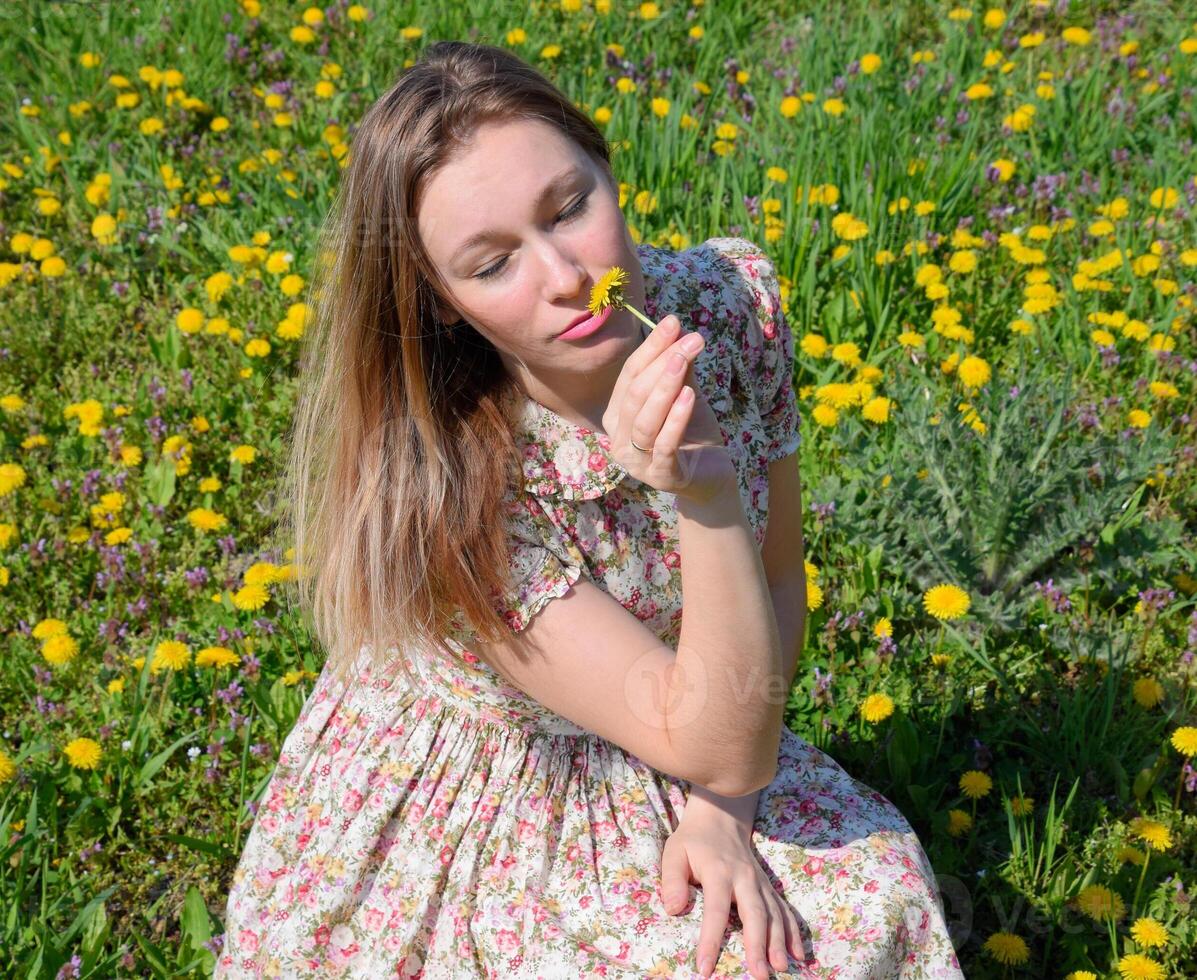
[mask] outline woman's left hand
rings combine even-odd
[[[698,968],[703,977],[709,977],[720,954],[721,941],[730,916],[730,906],[734,901],[743,927],[743,942],[749,971],[754,980],[768,980],[770,969],[785,970],[789,965],[787,953],[800,963],[805,959],[797,915],[786,901],[776,892],[752,850],[742,824],[732,819],[714,819],[706,817],[688,821],[684,817],[665,844],[662,856],[661,892],[667,912],[680,915],[690,905],[690,883],[701,885],[704,898],[704,915],[697,951]]]

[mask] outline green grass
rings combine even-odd
[[[1000,30],[952,19],[940,4],[663,4],[656,20],[617,0],[606,15],[545,5],[379,3],[367,22],[320,26],[328,56],[287,38],[305,7],[267,2],[257,29],[233,0],[91,2],[0,6],[0,458],[1,749],[16,768],[0,789],[0,973],[86,976],[207,975],[235,860],[278,753],[322,658],[284,602],[289,556],[266,551],[295,388],[298,343],[276,332],[291,303],[278,272],[237,267],[227,251],[269,231],[267,250],[293,253],[288,272],[310,278],[316,232],[340,176],[329,122],[348,128],[430,40],[456,38],[502,44],[513,27],[528,31],[520,50],[591,115],[601,108],[635,238],[679,249],[718,235],[742,235],[765,245],[780,274],[802,406],[806,552],[816,569],[807,640],[786,723],[899,805],[917,828],[937,872],[968,977],[1115,975],[1118,957],[1143,952],[1175,978],[1197,973],[1197,933],[1189,923],[1197,818],[1171,733],[1195,719],[1191,661],[1197,650],[1194,443],[1194,90],[1197,58],[1180,47],[1197,29],[1178,3],[1084,4],[1064,14],[1017,2]],[[150,672],[160,642],[234,650],[239,666]],[[942,624],[923,608],[925,590],[945,582],[970,594],[968,613]],[[278,127],[260,95],[280,81],[294,82],[293,125]],[[1028,962],[1003,967],[984,945],[999,930],[1024,938]],[[79,650],[60,666],[34,626],[60,619]],[[255,561],[283,570],[260,609],[242,591]],[[142,66],[181,71],[187,109],[141,78]],[[96,769],[72,768],[62,750],[75,737],[95,738],[103,751]],[[1117,922],[1092,917],[1092,885],[1112,889],[1126,908]],[[1164,947],[1138,947],[1129,927],[1148,915],[1169,929]],[[225,319],[236,333],[179,330],[182,308]],[[1145,861],[1136,817],[1158,822],[1171,837]],[[980,357],[993,375],[979,391],[962,386],[960,361]],[[858,709],[869,693],[889,694],[894,714],[872,725]],[[969,801],[958,781],[970,769],[988,774],[993,790]],[[98,213],[117,216],[118,240],[102,245],[90,231]],[[329,60],[343,69],[331,99],[312,92]],[[24,246],[39,238],[66,262],[61,276]],[[120,109],[110,75],[125,75],[140,104]],[[204,532],[189,517],[202,507],[226,517],[225,527]],[[1025,104],[1036,109],[1029,129],[1003,129],[1003,119]],[[103,414],[93,431],[66,409],[93,401]],[[213,303],[204,282],[223,270],[235,284]],[[862,221],[865,235],[845,240],[836,214]],[[1091,338],[1097,328],[1114,334],[1117,364]],[[892,399],[884,423],[861,413],[877,397]],[[1094,31],[1087,46],[1060,41],[1069,25]],[[607,44],[623,44],[627,68],[606,67]],[[975,271],[953,271],[952,254],[975,251]],[[881,56],[875,73],[848,71],[868,51]],[[182,466],[163,437],[182,436],[190,448]],[[87,190],[100,172],[111,178],[107,202]],[[969,335],[931,319],[950,306]],[[961,93],[984,80],[994,97],[970,102]],[[1015,165],[1006,182],[986,176],[999,159]],[[62,203],[56,214],[40,213],[38,189]],[[1103,272],[1089,265],[1118,248],[1124,255]],[[250,339],[269,339],[265,358],[245,352]],[[883,616],[893,629],[892,651],[875,630]],[[1044,43],[1020,48],[1016,39],[1041,29]],[[1126,213],[1092,227],[1119,198]],[[155,136],[138,129],[151,115],[165,123]],[[637,78],[635,93],[615,90],[621,75]],[[788,94],[802,100],[795,116],[780,111]],[[1022,816],[1008,802],[1022,793],[1032,804]],[[1133,66],[1119,48],[1138,41]]]

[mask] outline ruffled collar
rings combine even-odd
[[[523,453],[523,473],[528,492],[541,497],[557,497],[569,500],[593,500],[604,496],[626,480],[638,483],[611,455],[611,445],[607,435],[570,421],[526,395],[519,394],[514,417],[516,439]],[[659,319],[657,304],[662,281],[650,270],[652,263],[645,260],[653,247],[643,245],[639,251],[646,292],[644,313],[653,323]]]
[[[523,474],[528,491],[537,496],[581,500],[598,499],[616,488],[629,474],[610,454],[610,442],[606,435],[573,423],[530,398],[524,396],[517,435],[523,451]]]

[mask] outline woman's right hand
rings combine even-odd
[[[625,361],[602,420],[616,460],[633,477],[657,489],[702,503],[736,485],[736,474],[716,418],[694,378],[693,364],[704,343],[699,332],[683,332],[677,315],[664,317],[639,347]],[[649,451],[643,452],[632,445],[632,440]]]

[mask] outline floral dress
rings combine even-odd
[[[419,689],[410,689],[396,671],[370,672],[364,658],[348,686],[322,672],[284,744],[233,877],[216,977],[631,978],[693,976],[704,905],[699,888],[687,914],[668,915],[659,893],[661,851],[685,810],[690,786],[546,708],[506,682],[471,652],[465,629],[445,638],[443,653],[418,660]],[[831,758],[783,727],[777,776],[760,794],[751,841],[772,882],[805,922],[807,962],[778,976],[809,978],[954,978],[962,976],[947,930],[932,869],[909,823],[885,797],[852,778]],[[526,493],[507,501],[513,573],[509,592],[495,598],[514,632],[586,574],[674,649],[680,633],[682,593],[675,496],[639,482],[610,457],[608,439],[522,396],[511,417],[523,454]],[[694,373],[717,418],[739,475],[739,491],[759,544],[763,543],[768,509],[768,464],[797,451],[800,419],[791,379],[793,347],[773,267],[759,248],[743,238],[716,238],[684,251],[638,246],[646,287],[645,314],[654,322],[672,312],[707,339]],[[733,906],[714,976],[748,977],[740,922]]]

